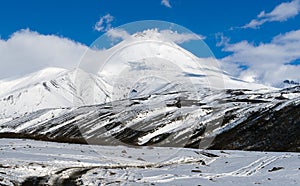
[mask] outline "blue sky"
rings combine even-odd
[[[0,30],[1,40],[6,41],[13,36],[12,34],[23,29],[28,29],[42,35],[54,35],[72,40],[87,46],[105,32],[94,30],[95,25],[103,16],[110,15],[111,19],[109,25],[111,27],[116,27],[129,22],[141,20],[160,20],[172,22],[183,26],[189,29],[195,33],[200,34],[206,37],[205,41],[211,49],[217,58],[224,62],[224,68],[233,74],[240,77],[247,76],[243,70],[252,68],[252,72],[247,73],[249,77],[258,67],[249,63],[246,59],[242,58],[240,49],[235,48],[240,42],[245,41],[250,49],[260,46],[262,43],[272,47],[275,38],[293,31],[300,29],[300,20],[298,4],[300,8],[300,0],[289,0],[285,1],[279,0],[245,0],[241,1],[235,0],[168,0],[153,0],[149,1],[133,0],[91,0],[87,1],[77,0],[70,1],[48,0],[43,1],[33,0],[24,1],[10,0],[2,0],[0,8]],[[291,64],[296,67],[299,63],[299,55],[290,53],[291,58],[285,57],[283,61],[277,62],[277,65]],[[271,84],[276,82],[270,82],[271,77],[267,78],[265,73],[259,73],[248,78],[248,80],[266,82]],[[281,77],[284,78],[297,79],[296,73],[292,76]],[[274,11],[278,6],[281,6],[278,10]],[[260,56],[258,60],[266,58]],[[246,45],[243,45],[244,49],[247,50]],[[224,42],[220,42],[222,37]],[[243,66],[242,70],[238,68]],[[231,64],[228,60],[232,60]],[[298,33],[295,40],[297,40]]]
[[[183,26],[198,34],[204,35],[207,37],[206,41],[217,57],[225,56],[216,45],[215,33],[222,32],[231,37],[232,41],[239,41],[245,39],[256,42],[267,41],[271,40],[273,36],[291,29],[300,19],[294,19],[287,22],[277,24],[271,23],[264,26],[264,29],[255,30],[251,29],[247,30],[239,30],[229,31],[230,27],[241,26],[253,19],[260,11],[265,10],[270,11],[282,1],[274,0],[247,0],[243,1],[233,0],[226,1],[220,0],[192,0],[188,1],[180,0],[171,0],[170,3],[172,7],[168,8],[162,5],[160,0],[143,1],[137,0],[123,1],[125,0],[93,0],[87,1],[77,0],[71,1],[47,0],[43,1],[33,0],[26,1],[8,0],[1,1],[0,16],[0,23],[1,25],[0,34],[2,38],[7,38],[13,33],[21,29],[28,28],[43,34],[54,34],[66,37],[79,42],[89,45],[101,34],[92,28],[102,15],[110,14],[115,18],[111,24],[115,27],[129,22],[141,20],[161,20],[173,22]]]

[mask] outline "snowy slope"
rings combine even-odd
[[[74,71],[69,71],[64,69],[52,68],[48,68],[35,73],[34,73],[22,78],[13,80],[4,80],[0,81],[0,119],[11,118],[19,117],[24,115],[41,109],[50,108],[63,108],[70,107],[74,106],[73,101],[77,96],[76,87],[74,83],[74,77],[77,72],[73,70]],[[105,87],[105,83],[95,76],[89,78],[95,89],[95,92],[98,92],[97,96],[94,97],[97,98],[97,102],[105,102],[106,97]]]

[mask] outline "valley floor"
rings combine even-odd
[[[167,147],[141,147],[137,148],[121,146],[98,146],[74,144],[46,142],[23,139],[0,139],[0,185],[86,185],[155,185],[271,185],[299,185],[300,181],[300,154],[288,152],[262,152],[204,150],[171,148]]]

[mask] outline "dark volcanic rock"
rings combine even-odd
[[[181,92],[158,94],[137,98],[118,101],[100,105],[87,106],[76,108],[52,109],[44,109],[15,119],[0,125],[0,137],[11,137],[28,138],[61,142],[98,144],[107,145],[131,145],[138,146],[143,145],[174,146],[198,148],[205,140],[209,142],[206,147],[210,149],[228,149],[274,151],[300,151],[300,88],[296,87],[274,92],[242,90],[212,91],[208,90],[201,92]],[[285,99],[277,99],[278,95]]]
[[[230,130],[226,131],[222,133],[216,137],[213,144],[209,149],[235,149],[269,151],[300,151],[300,109],[300,105],[291,104],[279,110],[276,110],[277,107],[269,110],[261,111],[263,112],[254,113],[243,122],[236,127]]]

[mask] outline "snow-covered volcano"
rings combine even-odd
[[[49,108],[60,108],[71,107],[75,105],[99,104],[126,98],[158,93],[176,91],[196,91],[204,88],[215,89],[259,89],[268,87],[259,84],[249,83],[239,80],[227,74],[218,68],[218,64],[216,60],[212,58],[199,58],[194,55],[166,37],[163,33],[156,30],[146,30],[146,31],[129,36],[125,40],[106,50],[98,50],[90,49],[83,58],[79,68],[71,71],[63,69],[53,68],[48,68],[28,75],[19,79],[9,80],[0,80],[0,119],[16,117],[42,109]]]
[[[178,44],[174,38],[178,34],[168,30],[159,31],[156,29],[150,29],[127,36],[124,40],[112,47],[105,50],[101,48],[98,50],[93,48],[87,51],[78,68],[88,73],[100,75],[104,81],[110,83],[112,99],[116,100],[128,98],[134,89],[134,95],[144,95],[154,93],[158,91],[162,91],[160,87],[173,87],[173,91],[183,90],[188,91],[204,88],[215,89],[243,89],[241,88],[255,89],[268,88],[265,86],[253,83],[248,83],[235,78],[226,73],[220,69],[218,62],[211,54],[205,57],[198,57]],[[209,50],[202,46],[194,46],[199,48],[199,50]],[[86,90],[86,81],[84,81],[82,90]],[[82,79],[79,74],[78,79]],[[95,45],[96,48],[100,46]]]

